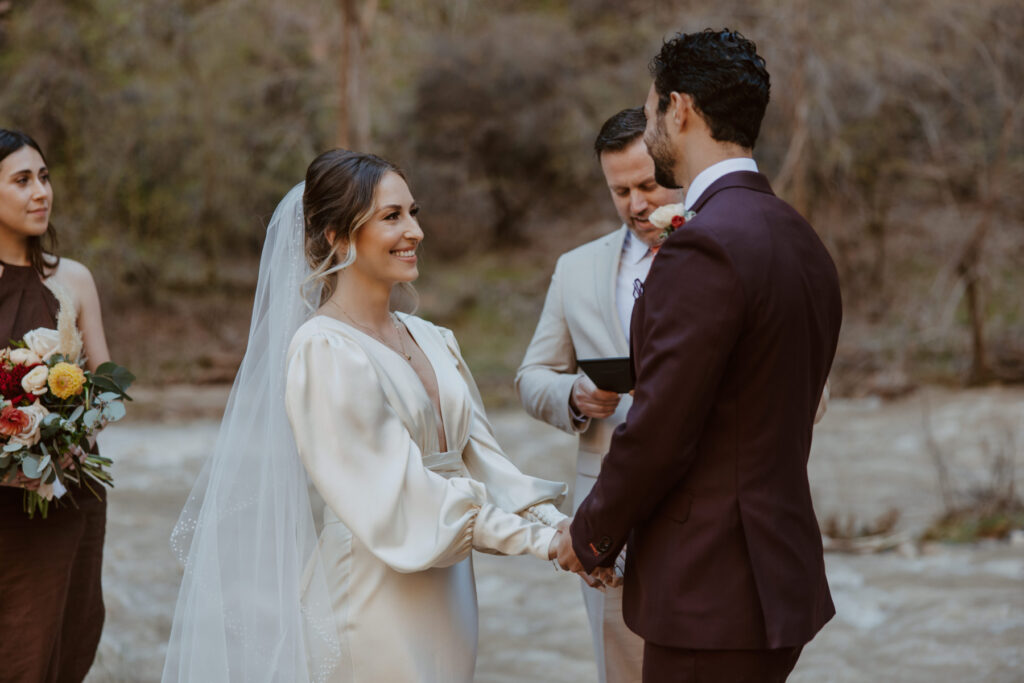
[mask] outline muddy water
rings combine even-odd
[[[839,614],[806,649],[791,679],[799,683],[873,681],[1023,681],[1024,673],[1024,542],[983,544],[965,547],[936,546],[863,556],[829,554],[825,561]],[[100,651],[87,683],[149,682],[159,680],[180,571],[167,546],[168,536],[197,470],[216,434],[217,422],[209,418],[223,402],[223,390],[206,391],[198,398],[192,389],[147,394],[137,418],[115,426],[103,435],[103,448],[117,460],[117,487],[111,495],[104,580],[108,616]],[[892,506],[902,510],[901,528],[916,534],[941,508],[936,472],[926,445],[924,415],[937,442],[947,455],[950,478],[959,489],[987,482],[993,452],[1012,447],[1018,456],[1017,477],[1024,484],[1024,390],[989,389],[969,392],[923,391],[896,403],[836,400],[816,432],[809,474],[819,516],[840,514],[870,521]],[[531,558],[500,558],[476,555],[481,620],[480,647],[476,681],[490,683],[533,681],[570,682],[597,680],[577,580]],[[495,430],[517,464],[532,474],[571,481],[573,439],[515,412],[494,415]],[[183,394],[207,407],[196,414],[157,407],[182,404]]]

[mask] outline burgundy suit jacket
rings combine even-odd
[[[694,205],[698,215],[671,235],[660,248],[634,309],[630,331],[636,393],[626,421],[616,430],[596,484],[577,512],[571,530],[574,549],[586,568],[609,566],[629,539],[623,605],[626,624],[645,639],[663,646],[699,649],[761,649],[804,645],[835,614],[825,574],[821,536],[812,503],[806,470],[815,413],[835,352],[841,321],[841,301],[836,266],[811,226],[790,206],[775,196],[763,174],[736,171],[715,181]]]

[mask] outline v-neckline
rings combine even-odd
[[[407,324],[405,319],[397,318],[410,337],[423,353],[432,373],[437,390],[436,418],[440,420],[440,431],[444,437],[445,452],[452,450],[452,442],[447,428],[448,420],[445,414],[445,402],[442,393],[442,385],[436,364],[429,350],[421,341],[414,330]],[[419,381],[429,401],[433,404],[428,390],[414,367],[407,363]],[[441,446],[440,439],[438,445],[439,451]]]
[[[400,322],[414,342],[423,353],[432,372],[437,389],[438,402],[436,412],[428,389],[411,363],[390,346],[344,321],[319,312],[315,317],[321,317],[342,325],[369,340],[379,347],[384,348],[409,370],[416,379],[417,384],[431,406],[431,413],[435,420],[440,420],[439,432],[444,434],[445,452],[451,451],[452,442],[447,428],[448,420],[445,414],[445,403],[443,399],[441,384],[435,363],[430,353],[413,330],[403,319],[399,318]],[[441,446],[440,439],[438,439],[438,446],[439,452]]]

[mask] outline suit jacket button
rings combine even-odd
[[[603,536],[600,540],[597,545],[598,550],[602,553],[606,552],[610,549],[611,545],[611,540],[608,536]]]

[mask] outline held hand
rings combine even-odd
[[[583,571],[583,567],[575,553],[572,544],[569,527],[572,519],[567,518],[558,524],[557,531],[552,543],[555,548],[555,556],[562,569],[578,573]]]
[[[591,379],[585,375],[581,375],[573,384],[570,401],[577,411],[590,418],[601,419],[611,416],[614,412],[620,400],[619,394],[597,388]]]
[[[594,569],[591,576],[601,583],[603,588],[613,588],[621,586],[623,582],[623,577],[617,573],[613,567],[599,567]]]
[[[549,551],[549,556],[556,557],[559,565],[565,570],[575,572],[591,587],[603,590],[607,587],[616,587],[622,584],[622,578],[618,576],[612,567],[597,567],[589,574],[585,571],[572,546],[570,528],[571,519],[567,518],[558,524],[556,534],[553,538]]]

